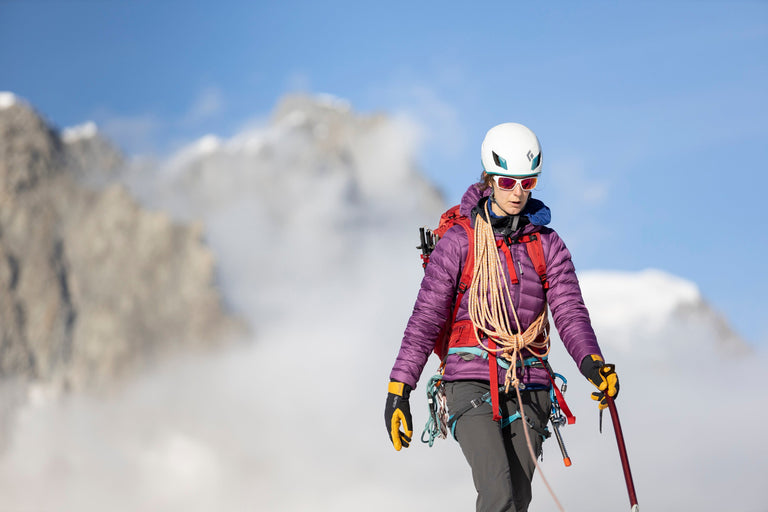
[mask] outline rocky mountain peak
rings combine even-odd
[[[98,134],[74,137],[71,131],[62,135],[42,118],[29,104],[7,93],[0,97],[0,375],[47,383],[56,388],[83,388],[112,382],[163,355],[183,348],[211,346],[240,329],[240,323],[224,311],[215,282],[215,257],[203,242],[201,226],[177,223],[164,214],[143,209],[123,185],[104,183],[105,189],[86,187],[81,184],[83,176],[109,175],[122,158],[116,149]]]
[[[54,131],[31,106],[9,93],[5,93],[0,103],[0,196],[4,201],[8,201],[33,188],[41,181],[51,177],[63,168],[63,156],[61,140]]]
[[[61,138],[65,146],[66,166],[78,181],[86,185],[94,187],[101,187],[116,181],[126,161],[120,150],[106,137],[99,131],[97,125],[92,122],[87,122],[80,125],[66,128],[61,132]]]

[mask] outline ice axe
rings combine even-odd
[[[631,512],[639,512],[639,508],[630,468],[624,439],[614,399],[606,394],[605,398],[607,402],[611,417],[614,430],[616,437],[624,475],[627,487],[631,508]]]

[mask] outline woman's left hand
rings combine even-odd
[[[619,382],[618,377],[615,371],[615,365],[605,363],[601,356],[592,354],[583,359],[580,368],[583,375],[599,389],[591,394],[592,399],[599,402],[599,409],[604,409],[608,407],[606,395],[614,398],[618,395],[619,389]]]

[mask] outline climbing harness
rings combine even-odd
[[[422,442],[432,447],[436,438],[445,439],[450,432],[455,439],[455,426],[459,418],[467,412],[486,403],[491,404],[491,391],[487,392],[455,411],[448,410],[445,392],[445,384],[442,380],[442,372],[434,375],[429,379],[426,390],[427,400],[430,414],[421,436]],[[549,389],[551,405],[549,419],[560,449],[565,466],[571,466],[571,460],[565,447],[560,428],[567,424],[575,424],[575,419],[566,402],[563,395],[567,387],[567,379],[559,373],[554,373],[545,358],[529,358],[524,361],[524,365],[530,367],[545,367],[549,373],[551,385]],[[512,415],[499,421],[500,427],[504,428],[522,416],[518,410]],[[532,428],[544,438],[548,438],[552,435],[546,427],[540,428],[527,421],[528,426]],[[475,355],[476,348],[462,349]],[[559,388],[556,383],[556,378],[563,382]],[[525,389],[542,389],[529,386]],[[498,392],[505,391],[503,385]]]
[[[426,389],[427,401],[430,413],[420,439],[431,447],[436,438],[445,439],[449,431],[455,439],[455,425],[459,418],[471,409],[479,407],[484,403],[492,404],[490,391],[471,401],[463,407],[456,411],[449,411],[445,394],[445,384],[442,380],[442,372],[434,375],[429,379]],[[499,421],[500,427],[503,428],[522,417],[519,411],[514,414]],[[544,361],[534,357],[524,360],[524,366],[533,367],[544,367]],[[550,397],[552,404],[552,415],[561,410],[560,406],[557,402],[557,398],[550,387]],[[528,425],[545,438],[551,435],[548,430],[534,425],[529,420]],[[450,349],[456,353],[466,352],[474,355],[481,350],[473,347],[458,349]],[[503,386],[497,391],[504,392]],[[564,400],[560,394],[560,399],[564,404]],[[545,389],[528,387],[528,389]],[[483,357],[488,357],[486,352]]]

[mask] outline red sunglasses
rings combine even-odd
[[[513,190],[519,183],[522,190],[527,191],[533,190],[537,185],[538,177],[515,178],[511,177],[497,175],[493,175],[494,180],[501,190]]]

